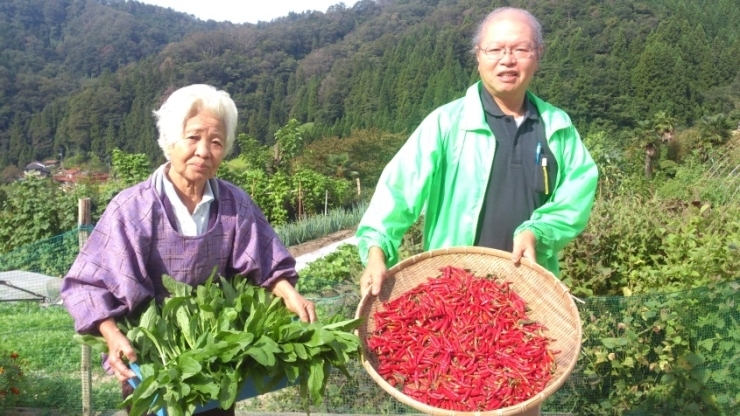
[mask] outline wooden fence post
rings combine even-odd
[[[299,180],[298,197],[298,221],[303,220],[303,195],[301,183]]]
[[[87,345],[82,345],[81,365],[82,395],[82,416],[92,416],[91,393],[91,348]],[[89,198],[80,198],[78,201],[78,234],[80,250],[85,245],[89,235],[89,225],[91,225],[91,202]]]

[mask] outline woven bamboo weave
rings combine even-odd
[[[503,416],[523,414],[541,405],[544,400],[560,388],[575,367],[580,351],[582,336],[581,322],[577,308],[569,291],[553,274],[542,267],[525,259],[516,267],[512,262],[510,253],[482,247],[457,247],[426,252],[406,259],[390,269],[378,296],[367,295],[359,302],[355,317],[364,318],[357,332],[362,344],[362,360],[364,368],[378,385],[401,402],[424,413],[435,415],[494,415]],[[415,400],[389,384],[377,373],[378,359],[367,347],[366,340],[376,327],[372,318],[377,310],[383,307],[383,303],[390,301],[429,279],[441,276],[440,268],[452,266],[468,270],[475,275],[481,277],[493,275],[510,282],[516,293],[523,298],[530,309],[529,317],[543,324],[547,329],[545,335],[555,340],[550,343],[550,350],[560,351],[555,357],[557,368],[550,381],[542,392],[519,404],[487,412],[458,412],[437,408]]]

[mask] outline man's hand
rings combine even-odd
[[[123,382],[129,379],[137,377],[136,375],[123,360],[124,358],[130,362],[135,362],[137,358],[136,354],[128,339],[118,328],[113,318],[108,318],[100,323],[99,327],[99,331],[106,341],[108,348],[108,356],[107,361],[118,380]]]
[[[518,266],[522,257],[526,258],[536,264],[536,239],[534,233],[529,230],[525,230],[515,236],[513,241],[512,260]]]
[[[370,248],[368,255],[368,263],[360,278],[360,286],[361,296],[364,297],[368,292],[375,296],[379,294],[383,282],[387,275],[387,270],[384,252],[377,245]]]
[[[298,315],[301,321],[306,322],[316,322],[316,314],[314,304],[303,297],[293,286],[290,282],[283,278],[276,281],[271,287],[271,291],[274,295],[282,298],[287,308]]]

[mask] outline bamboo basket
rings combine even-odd
[[[544,400],[560,388],[575,367],[580,351],[582,336],[581,320],[577,308],[568,288],[550,272],[535,263],[523,259],[518,267],[512,263],[510,253],[493,249],[478,247],[457,247],[430,251],[408,258],[390,269],[378,296],[366,295],[360,301],[355,316],[364,320],[356,332],[361,342],[361,361],[367,372],[379,386],[399,401],[421,412],[433,415],[456,416],[467,416],[492,415],[503,416],[527,414],[540,407]],[[515,405],[486,412],[458,412],[434,407],[411,398],[389,384],[377,373],[378,357],[367,348],[366,339],[375,330],[374,314],[384,303],[392,300],[427,280],[441,276],[440,269],[448,265],[465,269],[478,276],[494,275],[511,282],[511,287],[523,298],[530,309],[529,317],[541,323],[547,328],[546,335],[553,340],[549,347],[560,352],[555,355],[556,370],[552,378],[543,391],[525,401]]]

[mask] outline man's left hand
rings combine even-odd
[[[525,230],[515,236],[513,242],[512,261],[518,266],[522,257],[536,263],[536,253],[535,249],[536,245],[536,238],[533,232],[529,230]]]

